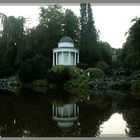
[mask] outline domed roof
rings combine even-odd
[[[60,40],[60,43],[65,42],[69,42],[74,44],[73,40],[69,37],[68,36],[64,36],[66,37],[62,37]]]

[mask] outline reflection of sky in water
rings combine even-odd
[[[104,134],[124,134],[125,136],[126,132],[125,134],[126,124],[126,120],[125,122],[121,114],[117,113],[115,113],[109,118],[111,119],[109,119],[103,123],[100,127],[101,135]]]

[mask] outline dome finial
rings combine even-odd
[[[61,38],[60,41],[61,42],[69,42],[74,44],[73,40],[68,36],[65,36]]]

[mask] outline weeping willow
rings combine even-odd
[[[23,43],[24,31],[24,27],[25,19],[22,17],[15,18],[14,16],[10,16],[8,17],[4,15],[1,14],[0,17],[1,19],[1,23],[3,27],[2,35],[2,39],[3,39],[5,43],[6,49],[5,55],[6,59],[5,59],[8,66],[20,66],[18,65],[22,62],[23,52]]]

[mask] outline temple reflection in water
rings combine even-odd
[[[78,106],[75,104],[65,104],[62,106],[56,106],[54,104],[52,108],[53,112],[52,110],[53,115],[52,113],[53,116],[53,120],[57,122],[58,127],[65,131],[70,130],[74,124],[74,122],[78,119],[79,115],[79,106]]]

